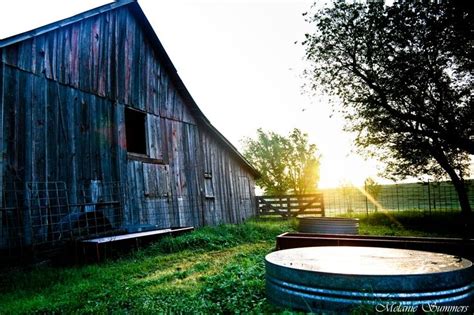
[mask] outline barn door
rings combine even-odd
[[[239,213],[240,217],[237,219],[242,221],[246,218],[250,217],[252,214],[252,204],[250,187],[249,178],[246,176],[241,176],[239,177],[240,189],[240,209]]]
[[[171,226],[170,218],[171,198],[169,174],[169,168],[167,165],[151,164],[144,163],[144,202],[145,214],[147,217],[147,223],[156,225],[161,228],[167,228]]]

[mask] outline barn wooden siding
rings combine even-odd
[[[12,181],[22,183],[31,182],[64,181],[70,191],[70,202],[75,202],[75,192],[92,180],[107,182],[118,182],[127,187],[127,194],[121,202],[123,207],[122,220],[113,224],[121,225],[145,223],[166,226],[202,225],[224,223],[236,223],[255,214],[254,173],[205,122],[187,102],[170,71],[174,69],[163,56],[164,52],[157,50],[143,30],[143,22],[136,13],[136,7],[123,6],[1,48],[0,81],[1,122],[0,141],[2,152],[0,179],[4,183]],[[148,158],[142,158],[126,154],[125,107],[134,108],[146,114]]]

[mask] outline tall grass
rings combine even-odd
[[[276,235],[294,228],[293,221],[271,220],[259,221],[251,220],[241,225],[223,225],[216,227],[206,227],[191,233],[174,238],[165,238],[145,249],[132,253],[120,259],[96,265],[57,268],[42,266],[0,274],[0,314],[110,313],[122,314],[129,313],[186,313],[273,312],[278,311],[266,302],[264,288],[264,256],[273,250]]]

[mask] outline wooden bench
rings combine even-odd
[[[168,235],[172,235],[174,236],[189,232],[194,230],[194,227],[181,227],[179,228],[170,228],[150,231],[133,233],[89,239],[80,241],[83,250],[83,254],[86,256],[88,248],[93,248],[95,252],[97,262],[100,262],[101,258],[101,248],[103,248],[104,256],[106,253],[106,246],[109,244],[117,244],[127,242],[133,242],[136,248],[139,248],[141,241],[145,240],[148,242],[155,240],[163,236]]]

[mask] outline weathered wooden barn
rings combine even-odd
[[[255,214],[254,181],[258,174],[230,142],[211,125],[190,95],[138,3],[132,0],[126,0],[112,3],[22,34],[0,40],[0,147],[2,154],[0,161],[0,181],[2,185],[0,197],[0,249],[34,246],[49,246],[76,233],[82,237],[118,229],[131,231],[149,227],[194,226],[223,223],[237,223]]]

